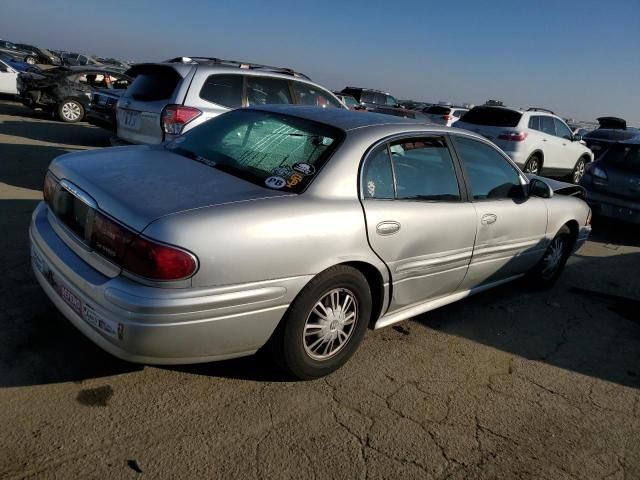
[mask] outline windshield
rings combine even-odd
[[[252,110],[235,110],[217,117],[197,127],[168,144],[166,148],[192,159],[268,188],[298,193],[305,189],[335,149],[344,135],[340,130],[310,121],[284,115]]]

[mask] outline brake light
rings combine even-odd
[[[197,268],[197,263],[194,255],[182,250],[166,245],[157,243],[141,237],[137,237],[128,248],[122,266],[124,269],[143,277],[155,280],[177,280],[187,278],[194,274]]]
[[[128,247],[136,234],[123,226],[100,213],[96,211],[93,225],[90,243],[92,248],[117,264],[121,264],[125,256]]]
[[[168,105],[162,110],[161,121],[161,125],[164,132],[173,135],[180,135],[184,126],[202,114],[202,112],[198,109],[181,105]]]
[[[441,117],[443,118],[442,119],[446,121],[450,121],[454,119],[455,117],[452,115],[445,115]]]
[[[51,172],[47,172],[44,182],[43,189],[43,197],[45,202],[51,207],[53,206],[53,199],[57,188],[59,183],[57,179],[53,175]]]
[[[523,141],[527,138],[528,134],[527,132],[507,131],[503,131],[498,137],[498,139],[503,140],[519,142]]]
[[[148,279],[162,281],[184,279],[194,274],[197,268],[197,262],[195,256],[183,250],[156,242],[139,236],[131,230],[100,213],[96,211],[91,237],[90,245],[94,250],[120,266],[125,270]]]

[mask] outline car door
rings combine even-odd
[[[17,72],[12,68],[4,63],[5,62],[0,62],[0,93],[7,94],[17,94]]]
[[[554,118],[546,115],[540,115],[539,119],[540,123],[540,127],[543,153],[544,157],[543,164],[543,170],[547,171],[557,169],[559,165],[562,152],[562,145],[560,140],[556,133]]]
[[[472,254],[476,228],[476,213],[459,181],[459,167],[452,156],[448,140],[442,135],[431,136],[427,135],[399,139],[376,147],[366,157],[362,169],[361,192],[369,241],[374,251],[389,267],[392,285],[389,312],[455,292],[463,280]]]
[[[546,247],[547,207],[544,199],[525,195],[523,186],[526,182],[519,171],[510,160],[489,143],[478,139],[455,134],[453,138],[456,151],[460,159],[466,181],[476,214],[477,233],[472,257],[463,288],[468,289],[505,279],[527,271],[535,265],[542,256]]]
[[[575,145],[573,141],[573,134],[567,125],[558,118],[553,118],[556,131],[556,135],[558,139],[559,151],[556,168],[563,171],[557,173],[565,173],[572,170],[580,156],[575,150]]]

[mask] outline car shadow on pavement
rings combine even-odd
[[[414,324],[467,339],[517,356],[588,376],[635,388],[640,388],[640,299],[640,252],[603,257],[585,257],[577,253],[570,261],[556,285],[549,290],[537,291],[524,281],[510,283],[414,318]]]

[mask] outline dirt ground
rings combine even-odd
[[[144,367],[120,361],[97,348],[62,317],[43,294],[31,273],[27,230],[31,212],[40,199],[43,176],[49,161],[63,152],[109,146],[107,132],[85,124],[65,125],[5,97],[0,100],[0,478],[310,478],[529,479],[640,479],[640,228],[597,221],[593,237],[570,261],[560,281],[551,291],[531,291],[522,283],[512,283],[416,318],[395,327],[368,333],[363,344],[347,366],[327,378],[311,382],[288,382],[262,357],[175,368]]]

